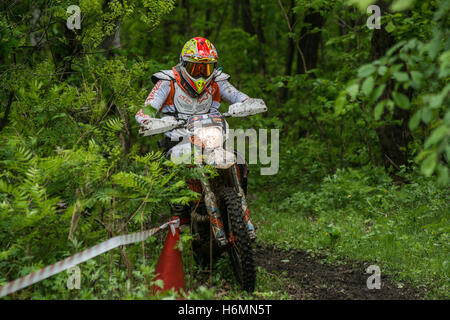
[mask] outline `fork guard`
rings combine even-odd
[[[256,233],[254,225],[251,220],[250,213],[247,202],[245,193],[239,181],[239,177],[237,171],[237,165],[233,165],[231,168],[231,173],[233,177],[234,183],[236,187],[238,195],[241,197],[241,201],[242,211],[244,215],[244,220],[247,224],[247,231],[251,240],[253,240],[256,239]]]
[[[225,246],[228,242],[226,238],[225,233],[223,229],[223,225],[219,209],[217,205],[217,200],[213,192],[207,179],[204,181],[200,180],[204,191],[204,200],[206,209],[208,213],[212,228],[213,234],[215,239],[219,242],[220,246]]]

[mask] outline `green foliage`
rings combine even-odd
[[[2,37],[1,56],[4,63],[14,54],[9,70],[2,65],[2,83],[0,95],[12,90],[14,95],[7,126],[2,130],[0,138],[0,257],[0,273],[12,280],[98,243],[114,235],[137,230],[162,222],[161,215],[168,211],[167,203],[180,198],[185,202],[198,198],[184,182],[193,173],[168,162],[160,152],[148,152],[151,144],[132,143],[137,137],[137,126],[130,121],[149,91],[141,85],[155,69],[150,61],[134,61],[119,56],[108,58],[101,56],[77,55],[71,58],[73,73],[63,82],[57,69],[61,66],[54,58],[70,44],[66,41],[30,57],[29,63],[22,63],[17,46],[26,43],[25,21],[13,22],[14,16],[2,11]],[[11,297],[43,299],[64,298],[148,298],[147,285],[151,285],[153,267],[142,263],[143,254],[136,245],[126,253],[124,248],[120,256],[117,250],[81,265],[83,281],[79,292],[69,292],[66,287],[66,274],[62,273],[22,291]],[[173,8],[173,2],[160,1],[144,2],[112,2],[105,6],[99,1],[79,1],[83,19],[81,32],[71,41],[78,41],[85,51],[93,50],[115,31],[118,19],[139,15],[148,26],[155,27],[162,16]],[[49,11],[42,10],[44,19],[65,22],[67,2],[60,2]],[[56,24],[54,29],[43,31],[47,37],[55,41],[61,37],[60,29]],[[146,252],[156,253],[158,248],[153,240]],[[15,10],[27,12],[25,7],[18,6]],[[3,284],[7,280],[3,275],[0,280]],[[8,28],[12,24],[16,24],[15,29]]]
[[[406,175],[405,177],[416,182],[399,187],[385,174],[382,168],[366,168],[361,169],[340,170],[312,186],[305,186],[297,191],[266,193],[251,203],[255,222],[258,226],[259,241],[273,243],[282,248],[299,248],[312,253],[326,252],[330,260],[360,260],[379,265],[383,273],[395,275],[397,281],[411,282],[419,286],[428,286],[430,297],[448,298],[448,282],[450,275],[448,256],[450,231],[448,221],[449,201],[450,196],[448,188],[436,186],[432,179],[422,177],[416,173]]]
[[[177,64],[182,45],[192,36],[205,36],[214,42],[219,54],[219,65],[231,76],[231,83],[250,96],[263,98],[270,109],[268,113],[244,119],[229,119],[231,128],[280,128],[280,170],[276,176],[258,176],[258,166],[251,166],[249,188],[261,239],[281,246],[328,252],[333,257],[376,260],[392,273],[422,283],[433,283],[438,296],[446,296],[448,277],[448,191],[448,163],[450,156],[449,69],[449,1],[389,1],[392,12],[383,14],[382,26],[397,42],[382,58],[371,62],[373,30],[366,28],[367,8],[374,1],[326,0],[281,2],[291,24],[289,29],[278,1],[248,1],[249,8],[231,6],[227,0],[213,1],[132,0],[122,1],[59,0],[48,6],[45,1],[7,1],[1,4],[0,23],[0,283],[15,279],[116,235],[145,229],[165,221],[169,203],[185,204],[200,197],[188,188],[187,179],[202,179],[202,171],[178,166],[167,160],[156,148],[155,139],[140,138],[134,118],[152,88],[151,74]],[[64,272],[10,296],[21,299],[172,299],[177,296],[172,292],[157,296],[149,296],[155,262],[161,248],[161,240],[157,234],[144,244],[118,249],[82,264],[81,291],[67,291]],[[284,278],[260,270],[256,296],[243,295],[233,283],[228,293],[221,291],[224,281],[232,277],[228,262],[223,260],[210,288],[195,279],[190,298],[289,298],[283,290]],[[393,115],[400,110],[407,113],[407,128],[412,137],[407,153],[407,163],[393,173],[380,167],[384,157],[377,132],[380,127],[399,124]],[[311,55],[298,49],[309,35],[319,36],[314,66],[304,74],[300,67],[301,54]],[[81,29],[69,30],[66,25],[68,5],[80,5],[82,18]],[[316,11],[325,19],[321,28],[315,28],[304,19]],[[190,234],[182,233],[183,254],[189,257]],[[217,174],[213,168],[204,168],[209,175]],[[399,187],[398,179],[409,183]]]
[[[433,35],[429,41],[422,41],[414,37],[410,39],[399,41],[394,47],[390,48],[385,56],[380,59],[360,67],[356,79],[351,81],[345,90],[341,92],[336,102],[335,112],[339,115],[354,111],[349,102],[354,102],[365,105],[373,110],[369,122],[375,122],[377,126],[385,124],[394,123],[392,118],[395,108],[407,110],[411,115],[409,122],[409,127],[413,134],[423,137],[423,131],[427,133],[422,149],[415,158],[417,162],[421,164],[421,170],[424,175],[431,176],[436,170],[438,174],[438,182],[444,185],[449,181],[448,167],[449,157],[449,145],[450,127],[448,121],[450,117],[448,106],[450,102],[450,85],[448,81],[450,75],[446,58],[450,49],[450,44],[448,40],[450,33],[449,15],[450,7],[446,1],[440,1],[436,11],[431,22]],[[394,5],[399,11],[411,5],[412,1],[396,1]],[[386,87],[395,80],[395,86],[393,91],[387,92]],[[417,28],[412,20],[408,20],[402,25]],[[413,95],[406,93],[414,91]],[[349,95],[350,101],[345,96]]]

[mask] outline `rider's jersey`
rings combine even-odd
[[[221,100],[231,104],[245,101],[249,98],[246,94],[242,93],[229,83],[228,79],[231,77],[228,74],[222,73],[215,77],[200,95],[197,94],[185,83],[180,75],[179,70],[177,66],[169,70],[164,70],[157,73],[152,76],[152,80],[155,85],[145,102],[145,106],[150,106],[158,112],[168,115],[172,115],[176,114],[179,118],[185,118],[193,114],[201,114],[215,111],[219,108]],[[142,111],[142,109],[137,112],[135,118],[139,124],[143,124],[151,117]]]

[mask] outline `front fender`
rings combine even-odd
[[[208,164],[220,169],[227,169],[229,168],[237,162],[236,157],[234,153],[228,151],[223,148],[217,148],[210,151],[205,151],[205,162]]]

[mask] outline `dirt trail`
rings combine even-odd
[[[291,296],[291,299],[318,299],[322,300],[331,299],[355,299],[359,300],[382,299],[406,300],[411,299],[423,299],[424,294],[417,289],[405,287],[401,288],[391,282],[388,276],[381,276],[381,289],[375,289],[369,290],[366,284],[367,278],[371,275],[364,273],[369,264],[359,263],[340,265],[333,265],[325,263],[325,256],[312,256],[303,251],[297,250],[286,251],[271,247],[256,246],[255,251],[256,265],[266,269],[269,273],[280,274],[285,271],[287,272],[287,278],[291,279],[290,283],[286,288],[287,293]]]

